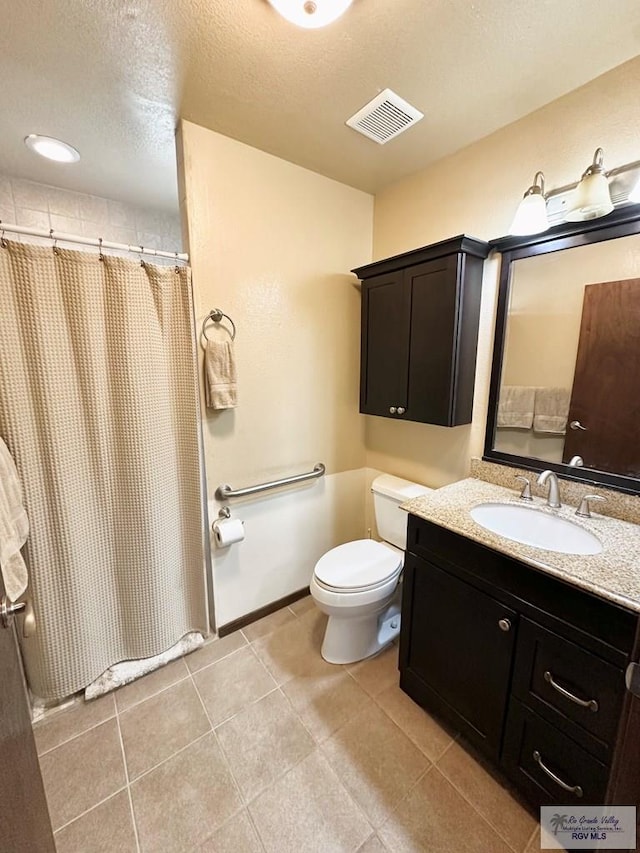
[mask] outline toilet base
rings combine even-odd
[[[346,619],[340,615],[329,615],[321,652],[323,659],[331,664],[345,664],[354,663],[376,654],[392,642],[400,634],[400,609],[398,597],[394,596],[392,603],[385,606],[382,612],[376,612],[358,617],[351,616]]]

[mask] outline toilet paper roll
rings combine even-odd
[[[217,519],[213,525],[213,532],[217,546],[221,548],[226,547],[241,541],[245,538],[244,522],[239,519],[233,518]]]

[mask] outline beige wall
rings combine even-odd
[[[395,184],[376,196],[374,224],[374,258],[379,259],[462,233],[489,240],[506,234],[518,202],[538,169],[545,171],[548,190],[577,180],[591,160],[596,146],[605,149],[605,164],[610,168],[639,158],[640,106],[636,95],[640,86],[640,59],[635,59],[517,122],[433,165],[424,171]],[[498,261],[492,258],[485,264],[473,425],[451,429],[368,417],[366,431],[367,465],[436,486],[467,476],[470,456],[482,452],[490,370],[498,269]]]
[[[239,385],[239,408],[216,413],[202,410],[209,500],[213,499],[217,485],[227,482],[240,487],[310,470],[318,460],[326,464],[328,477],[312,486],[232,505],[233,514],[245,519],[246,541],[225,551],[214,551],[214,589],[219,626],[308,584],[316,560],[331,546],[364,535],[364,417],[358,413],[360,318],[360,294],[350,268],[372,260],[373,197],[194,124],[182,122],[178,140],[182,205],[186,218],[194,284],[196,322],[199,327],[204,316],[216,306],[232,317],[237,327],[236,350]],[[225,336],[223,329],[208,332]]]

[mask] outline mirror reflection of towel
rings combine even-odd
[[[535,399],[533,426],[534,432],[560,434],[565,434],[567,425],[570,401],[570,390],[565,388],[551,387],[537,388]]]
[[[498,408],[497,428],[513,428],[530,429],[533,423],[534,411],[535,388],[526,386],[501,386]]]

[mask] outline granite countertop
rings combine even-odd
[[[575,506],[563,506],[559,511],[547,507],[544,499],[534,498],[533,503],[519,501],[519,491],[480,480],[469,478],[441,488],[421,497],[414,498],[402,504],[401,509],[530,565],[549,574],[629,609],[640,613],[640,526],[615,518],[594,513],[589,520],[575,517]],[[485,529],[471,518],[470,511],[475,505],[492,502],[521,504],[569,519],[596,535],[603,545],[602,553],[594,555],[572,555],[549,551],[513,541]]]

